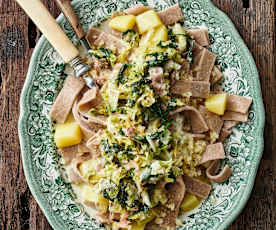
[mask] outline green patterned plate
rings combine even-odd
[[[263,149],[263,131],[265,118],[258,73],[253,58],[234,27],[231,21],[208,0],[180,0],[180,4],[184,13],[186,26],[192,28],[207,27],[211,35],[211,50],[218,55],[218,61],[225,75],[223,86],[226,91],[236,94],[253,97],[253,103],[249,115],[249,122],[238,126],[225,144],[227,156],[226,162],[233,168],[233,174],[227,182],[220,184],[214,184],[211,195],[202,204],[198,209],[186,215],[183,219],[183,224],[178,230],[191,229],[214,229],[218,230],[225,229],[238,216],[248,199],[253,186],[256,173]],[[59,163],[59,158],[51,135],[51,125],[48,114],[53,102],[61,87],[65,77],[64,72],[65,65],[44,37],[42,37],[36,47],[32,57],[26,81],[22,92],[20,105],[21,109],[19,124],[19,132],[23,162],[26,178],[32,193],[52,226],[56,230],[92,230],[105,229],[100,226],[85,213],[81,205],[77,204],[71,187],[62,176],[62,167]],[[127,8],[131,5],[141,2],[159,10],[175,4],[176,0],[143,0],[139,1],[119,0],[80,0],[72,2],[85,29],[100,22],[114,11]],[[76,42],[72,29],[62,15],[57,20],[71,39]]]

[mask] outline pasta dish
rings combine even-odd
[[[226,158],[223,143],[232,132],[232,128],[241,122],[247,122],[249,108],[252,102],[252,98],[229,94],[223,91],[219,83],[223,80],[223,72],[217,63],[215,54],[209,50],[210,42],[208,30],[204,28],[187,29],[182,11],[178,4],[159,12],[140,4],[121,12],[115,12],[108,21],[108,28],[104,30],[97,28],[90,28],[87,38],[92,48],[86,62],[92,66],[90,73],[99,87],[89,89],[82,80],[69,75],[66,80],[50,112],[50,116],[55,123],[54,139],[64,164],[68,170],[68,177],[76,192],[78,201],[85,207],[94,210],[93,217],[109,229],[148,230],[174,229],[181,224],[180,215],[195,208],[211,193],[212,183],[220,183],[225,181],[233,174],[230,168],[222,159]]]

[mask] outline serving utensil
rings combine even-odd
[[[50,13],[40,0],[16,0],[21,7],[27,14],[37,26],[51,44],[57,51],[65,62],[70,64],[74,71],[76,77],[82,77],[86,83],[88,87],[92,88],[97,86],[88,72],[91,68],[89,65],[85,64],[80,56],[79,50],[75,46],[58,24]]]
[[[86,34],[83,29],[82,25],[80,23],[79,19],[74,10],[70,2],[72,1],[68,0],[56,0],[56,2],[60,9],[75,32],[76,35],[87,52],[91,49],[89,44],[86,38]]]

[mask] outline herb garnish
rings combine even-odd
[[[124,84],[126,81],[126,79],[124,79],[124,73],[130,65],[131,64],[123,64],[120,69],[116,80],[118,85],[119,83]]]

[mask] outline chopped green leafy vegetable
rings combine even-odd
[[[132,93],[136,95],[141,95],[143,92],[143,86],[144,86],[151,83],[153,81],[147,78],[143,78],[143,76],[140,80],[136,81],[131,84]]]
[[[114,65],[117,59],[115,55],[113,54],[112,50],[105,48],[102,47],[97,50],[90,50],[89,53],[93,56],[102,61],[108,63],[112,66]]]
[[[187,53],[186,58],[189,62],[191,66],[193,63],[193,52],[195,41],[191,38],[189,34],[187,36],[189,47]]]
[[[172,41],[174,43],[178,42],[176,40],[176,36],[173,32],[172,28],[169,28],[168,31],[168,39]]]
[[[116,186],[116,185],[112,183],[112,185],[110,182],[109,186],[104,188],[102,194],[103,192],[103,197],[111,201],[114,201],[116,198],[119,192],[118,186]]]
[[[127,42],[131,44],[129,45],[135,46],[133,45],[138,45],[138,37],[139,39],[137,32],[131,29],[129,30],[128,30],[122,33],[122,39]]]
[[[172,48],[176,49],[177,48],[177,44],[171,40],[167,41],[160,41],[157,45],[158,47],[165,48]]]
[[[163,64],[167,61],[168,61],[168,57],[167,53],[157,52],[153,53],[148,53],[146,56],[146,62],[149,67],[153,67],[162,65]]]
[[[124,84],[126,80],[125,78],[124,80],[124,73],[130,65],[128,64],[123,64],[120,69],[116,80],[118,85],[119,83]]]
[[[175,100],[173,99],[171,99],[168,104],[166,109],[163,109],[162,106],[162,102],[160,100],[154,103],[149,109],[153,116],[161,119],[161,124],[165,124],[168,120],[169,113],[176,108]]]
[[[101,141],[95,149],[100,156],[80,168],[86,178],[88,178],[96,194],[105,207],[106,211],[112,214],[120,214],[121,218],[127,212],[127,219],[130,224],[130,228],[137,226],[151,220],[156,216],[155,210],[159,211],[159,205],[166,205],[169,196],[164,190],[165,183],[174,183],[178,175],[183,174],[198,176],[202,171],[197,165],[210,140],[196,140],[188,133],[193,132],[188,114],[183,113],[172,115],[172,111],[182,106],[188,105],[197,108],[205,101],[183,95],[175,96],[171,86],[175,81],[185,79],[191,76],[184,75],[183,65],[186,58],[192,66],[193,60],[193,51],[195,42],[180,24],[168,27],[168,41],[166,36],[165,41],[158,39],[160,36],[155,27],[144,34],[140,34],[133,30],[128,30],[122,33],[122,44],[127,48],[116,57],[110,49],[99,48],[90,52],[94,60],[99,59],[105,70],[99,72],[97,68],[90,73],[94,76],[104,79],[105,83],[100,89],[101,103],[96,106],[91,106],[88,114],[100,118],[104,117],[104,125],[100,127],[101,131],[100,137]],[[119,68],[112,68],[117,61]]]
[[[141,143],[147,143],[147,140],[145,136],[141,137],[143,136],[134,136],[132,137],[134,141]]]

